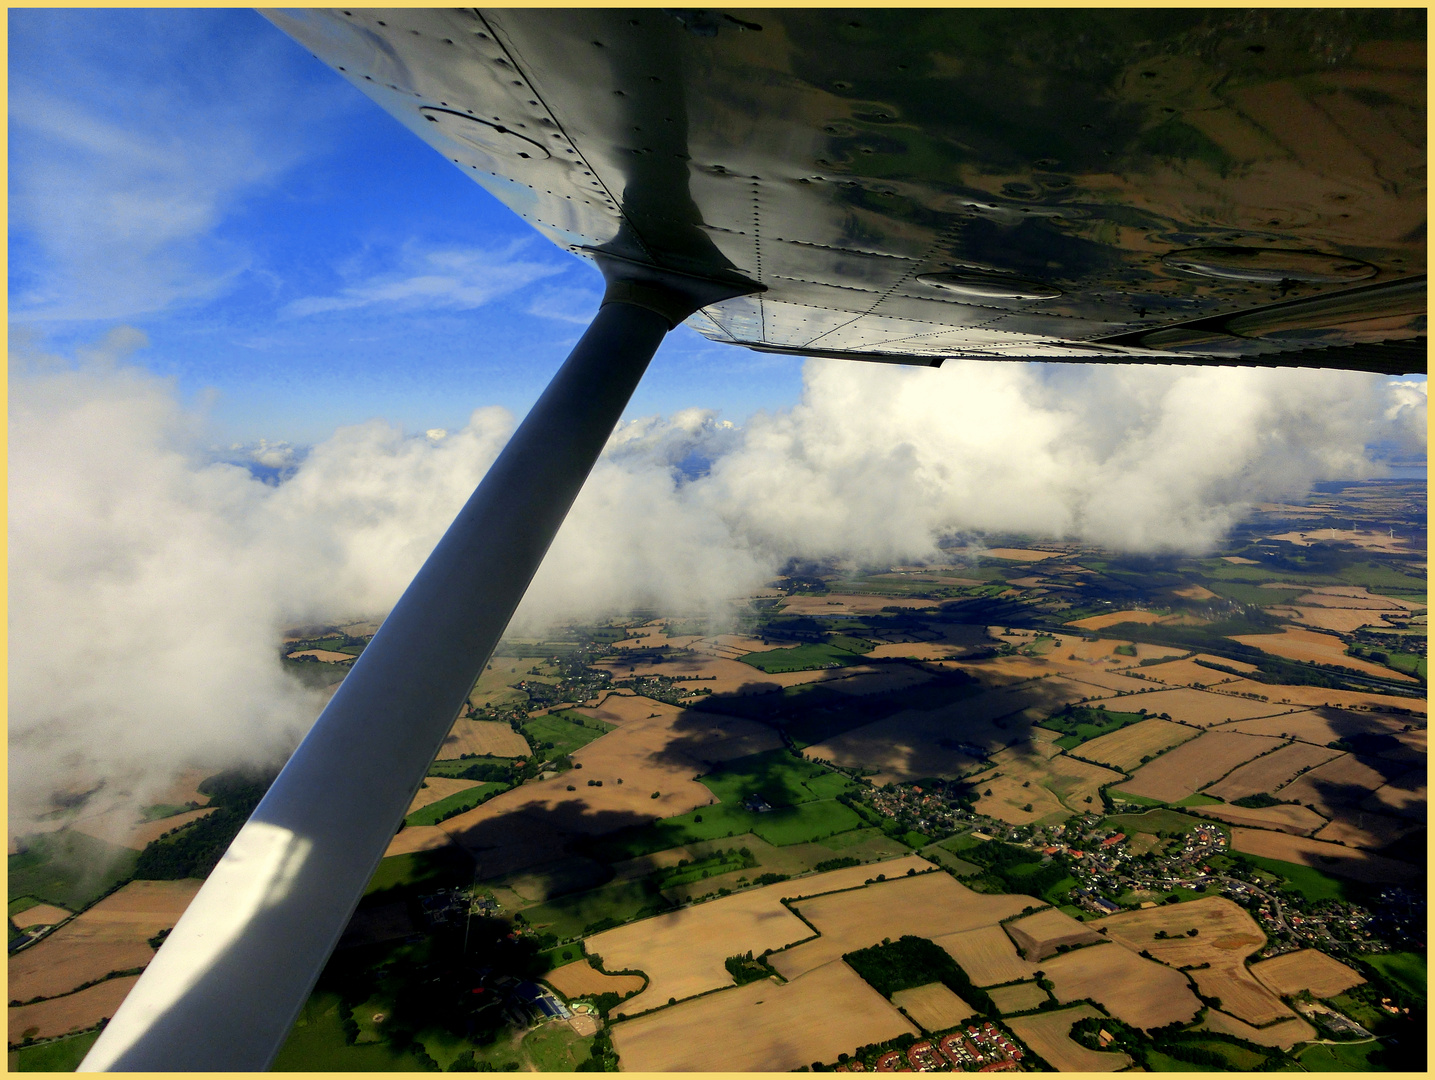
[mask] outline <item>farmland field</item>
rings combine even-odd
[[[930,865],[914,856],[883,863],[842,869],[801,879],[769,885],[688,907],[597,934],[586,941],[587,951],[601,955],[608,970],[641,970],[651,979],[647,990],[617,1007],[615,1014],[634,1015],[666,1003],[670,997],[684,998],[733,983],[724,963],[728,957],[752,951],[755,955],[813,936],[810,928],[779,903],[780,899],[836,889],[853,889],[879,872],[903,876],[907,869]]]
[[[1093,1051],[1071,1040],[1068,1036],[1073,1025],[1080,1020],[1101,1017],[1100,1013],[1089,1005],[1082,1005],[1077,1008],[1048,1012],[1026,1017],[1015,1018],[1005,1022],[1032,1050],[1060,1072],[1113,1072],[1123,1070],[1133,1062],[1127,1054]]]
[[[487,755],[502,757],[526,757],[531,751],[523,736],[512,730],[509,724],[490,721],[482,721],[459,718],[445,738],[437,755],[439,759],[455,759],[464,754]]]
[[[1340,755],[1340,751],[1298,742],[1281,748],[1237,769],[1206,790],[1210,794],[1229,802],[1252,795],[1274,792],[1302,772],[1330,761]]]
[[[779,673],[848,666],[865,662],[862,654],[871,646],[870,642],[845,639],[839,644],[829,639],[822,642],[755,652],[737,659],[765,673]]]
[[[1120,791],[1168,802],[1174,802],[1193,793],[1207,783],[1216,780],[1243,763],[1280,745],[1279,740],[1269,737],[1216,731],[1206,733],[1155,759],[1138,770],[1131,779],[1119,785]]]
[[[1004,1014],[1010,1014],[1036,1008],[1049,1000],[1049,995],[1036,982],[1024,982],[1013,985],[995,988],[988,991],[989,996],[1000,1011]]]
[[[612,1029],[613,1044],[626,1072],[724,1071],[788,1071],[815,1061],[830,1061],[865,1044],[884,1041],[905,1033],[919,1034],[916,1028],[840,960],[828,963],[782,986],[763,979],[615,1024]]]
[[[133,873],[136,854],[131,850],[67,830],[59,834],[26,837],[25,850],[9,855],[7,861],[9,899],[28,896],[72,910],[83,908],[118,882],[123,881]]]
[[[1424,1002],[1427,995],[1427,961],[1424,955],[1407,952],[1395,953],[1369,954],[1362,955],[1361,959],[1372,966],[1389,982],[1416,1000]]]
[[[1306,836],[1310,835],[1326,826],[1327,821],[1314,811],[1300,805],[1283,805],[1255,808],[1218,805],[1200,806],[1196,812],[1201,815],[1232,824],[1268,829]]]
[[[1141,765],[1145,757],[1158,755],[1169,749],[1198,736],[1200,732],[1188,726],[1164,720],[1152,718],[1081,744],[1079,756],[1129,772]]]
[[[27,1032],[34,1038],[47,1039],[94,1027],[102,1020],[111,1018],[138,979],[137,975],[108,980],[78,992],[29,1005],[9,1008],[8,1028],[10,1044],[18,1043]]]
[[[1254,701],[1227,693],[1218,693],[1187,688],[1175,688],[1139,694],[1135,699],[1127,698],[1122,704],[1146,707],[1148,714],[1166,714],[1176,721],[1203,727],[1223,724],[1229,721],[1268,716],[1291,711],[1291,706],[1270,702]],[[1265,690],[1264,684],[1244,683],[1258,690]],[[1284,693],[1287,688],[1283,686],[1276,689]],[[1212,670],[1212,676],[1221,674]]]
[[[99,1036],[98,1030],[11,1052],[10,1071],[41,1072],[74,1072]]]
[[[1021,958],[1011,940],[999,925],[991,925],[933,938],[934,943],[944,949],[963,970],[974,985],[982,987],[1031,978],[1037,967]]]
[[[1325,873],[1363,882],[1405,884],[1418,880],[1422,876],[1417,868],[1402,862],[1350,848],[1278,832],[1235,828],[1232,837],[1233,851],[1311,867]]]
[[[1315,949],[1303,949],[1251,965],[1251,973],[1274,992],[1282,996],[1289,996],[1308,990],[1318,998],[1330,998],[1366,981],[1359,972]]]
[[[1346,754],[1341,755],[1305,773],[1284,787],[1273,792],[1276,798],[1293,800],[1304,805],[1313,804],[1316,810],[1330,816],[1334,807],[1358,804],[1390,781],[1408,770],[1404,764]]]
[[[1159,622],[1162,616],[1153,612],[1137,610],[1126,610],[1102,614],[1073,621],[1069,625],[1089,630],[1099,630],[1124,623],[1149,624]]]
[[[1236,642],[1251,646],[1273,655],[1293,660],[1348,668],[1365,674],[1398,681],[1407,681],[1414,687],[1419,682],[1412,677],[1375,663],[1346,655],[1344,642],[1335,634],[1299,629],[1287,629],[1281,634],[1264,634],[1232,638]]]
[[[556,968],[545,975],[544,979],[566,997],[570,999],[585,995],[597,995],[605,993],[615,993],[621,997],[643,989],[644,981],[641,976],[629,975],[609,975],[599,971],[585,958]]]
[[[661,895],[655,884],[647,880],[617,881],[587,891],[559,897],[523,911],[524,919],[535,928],[562,938],[574,937],[588,932],[587,927],[604,920],[625,921],[647,913],[658,913],[670,905]]]
[[[975,1014],[975,1010],[941,982],[938,982],[899,991],[892,995],[892,1003],[900,1008],[925,1031],[931,1032],[942,1031],[955,1026]]]
[[[1210,1009],[1204,1019],[1196,1028],[1232,1035],[1263,1046],[1278,1046],[1288,1051],[1295,1044],[1317,1037],[1313,1026],[1298,1016],[1259,1028],[1248,1024],[1220,1010]]]
[[[793,978],[848,953],[877,944],[885,937],[912,935],[935,941],[947,935],[994,924],[1034,903],[1030,897],[975,893],[942,872],[897,877],[888,869],[888,881],[861,889],[822,896],[793,905],[821,936],[771,956],[771,964],[784,977]],[[881,864],[853,869],[863,877],[871,877]],[[895,864],[905,876],[905,860]],[[911,865],[930,865],[913,858]],[[787,896],[795,893],[789,882]]]
[[[532,717],[523,724],[524,735],[535,750],[544,749],[556,756],[569,754],[614,729],[611,725],[579,713],[559,712]],[[495,750],[494,754],[512,754],[511,750]]]
[[[1088,998],[1097,1002],[1112,1015],[1135,1027],[1150,1029],[1194,1017],[1202,1005],[1191,992],[1184,975],[1153,961],[1146,960],[1118,944],[1108,943],[1070,952],[1042,962],[1046,977],[1054,984],[1056,998],[1064,1003]]]
[[[1280,1000],[1253,978],[1244,965],[1244,958],[1265,946],[1266,935],[1243,908],[1224,898],[1215,897],[1111,916],[1096,923],[1107,928],[1113,938],[1134,951],[1147,950],[1161,961],[1175,967],[1197,967],[1190,974],[1204,995],[1221,999],[1225,1010],[1250,1024],[1261,1025],[1292,1015]]]
[[[508,789],[508,785],[500,783],[484,783],[471,785],[430,803],[408,814],[405,819],[406,826],[424,826],[437,824],[447,816],[453,816],[474,808],[493,795]]]
[[[1005,924],[1006,931],[1020,948],[1026,960],[1035,964],[1056,953],[1058,945],[1070,946],[1099,943],[1104,939],[1093,929],[1054,908],[1047,908],[1037,913]]]
[[[146,966],[155,952],[146,939],[173,926],[198,890],[200,881],[135,881],[95,905],[46,938],[10,959],[9,990],[11,999],[25,1001],[37,996],[49,997],[65,993],[86,982],[105,977],[110,972]]]

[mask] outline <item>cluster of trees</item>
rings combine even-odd
[[[882,944],[846,954],[842,958],[880,993],[887,997],[901,990],[937,982],[942,983],[978,1011],[995,1019],[1001,1014],[987,993],[974,985],[963,970],[947,952],[929,940],[906,934],[895,942],[886,941]]]
[[[208,796],[215,810],[204,817],[163,835],[145,847],[137,859],[134,877],[143,880],[170,880],[207,877],[264,795],[277,773],[255,774],[230,770],[207,779],[198,786],[199,792]]]

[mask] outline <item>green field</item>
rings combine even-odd
[[[494,782],[506,777],[516,759],[510,758],[486,756],[441,760],[435,760],[427,771],[428,776],[455,778],[464,778]]]
[[[1038,726],[1061,733],[1063,737],[1057,743],[1065,749],[1071,749],[1085,741],[1117,731],[1124,727],[1147,720],[1148,716],[1143,713],[1120,712],[1112,710],[1071,707],[1040,722]]]
[[[1377,1071],[1368,1061],[1369,1056],[1381,1047],[1377,1040],[1362,1043],[1332,1044],[1320,1044],[1309,1046],[1297,1055],[1298,1062],[1309,1071]]]
[[[1204,1072],[1209,1071],[1207,1067],[1186,1062],[1169,1056],[1158,1051],[1148,1051],[1146,1061],[1150,1070],[1154,1072]]]
[[[1395,670],[1424,679],[1428,678],[1427,658],[1418,654],[1400,653],[1387,653],[1387,665]]]
[[[103,842],[80,833],[65,830],[57,833],[26,838],[26,851],[8,857],[8,898],[31,897],[77,912],[92,903],[114,886],[132,876],[138,856],[136,851]]]
[[[604,928],[668,909],[672,904],[661,895],[655,882],[647,878],[634,881],[613,882],[594,889],[557,898],[523,910],[523,918],[534,928],[562,939],[598,932]]]
[[[1206,805],[1220,804],[1224,800],[1198,792],[1180,800],[1172,805],[1180,807],[1196,807]]]
[[[1209,590],[1226,599],[1249,605],[1268,606],[1288,603],[1307,590],[1266,588],[1261,585],[1226,581],[1210,581],[1205,585]]]
[[[469,884],[473,879],[475,867],[467,855],[450,845],[437,850],[398,855],[382,859],[365,891],[365,896],[390,890],[424,890],[431,891],[448,886]]]
[[[583,715],[566,711],[528,719],[523,725],[523,733],[536,752],[547,751],[545,756],[554,757],[568,754],[612,730],[613,726]]]
[[[1427,997],[1427,961],[1425,956],[1416,953],[1403,952],[1379,954],[1364,954],[1360,958],[1376,970],[1388,982],[1423,1004]]]
[[[522,1046],[538,1072],[572,1072],[580,1064],[589,1059],[593,1037],[579,1037],[565,1024],[546,1024],[530,1032],[524,1037]]]
[[[21,1048],[14,1056],[15,1060],[14,1071],[53,1072],[75,1072],[84,1056],[98,1039],[99,1030],[74,1035],[32,1047]]]
[[[501,783],[485,783],[472,788],[461,791],[411,813],[405,819],[405,826],[424,826],[437,824],[441,821],[478,806],[492,796],[508,789],[508,785]]]
[[[760,813],[725,804],[711,806],[649,824],[619,831],[591,841],[585,853],[601,861],[615,862],[700,841],[737,837],[749,831],[774,846],[820,841],[862,827],[862,821],[854,811],[834,800],[820,800]]]
[[[1183,835],[1198,826],[1212,826],[1213,822],[1166,809],[1157,809],[1138,814],[1119,814],[1110,816],[1101,823],[1101,827],[1114,829],[1130,835],[1136,832],[1143,832],[1160,836],[1170,836]]]
[[[700,779],[723,804],[740,806],[747,797],[756,795],[774,807],[791,806],[820,799],[831,799],[853,787],[853,782],[843,775],[801,758],[785,749],[777,749],[734,759],[721,765]]]
[[[1312,903],[1324,900],[1347,900],[1358,901],[1368,888],[1327,875],[1316,869],[1302,865],[1242,853],[1239,857],[1247,860],[1255,866],[1282,879],[1280,889],[1295,893]]]
[[[750,653],[737,659],[766,673],[777,673],[839,667],[863,662],[861,653],[834,643],[839,640],[845,644],[855,642],[854,638],[830,638],[821,643],[805,644],[793,647]],[[862,641],[863,651],[871,648],[871,643]]]
[[[294,1027],[270,1068],[274,1071],[309,1072],[368,1072],[372,1071],[413,1072],[426,1071],[424,1060],[411,1052],[398,1052],[385,1043],[350,1044],[346,1041],[341,1014],[343,1006],[337,994],[316,992],[304,1006]]]

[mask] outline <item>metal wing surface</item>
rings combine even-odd
[[[760,289],[701,309],[688,324],[713,340],[778,352],[922,364],[961,358],[1317,366],[1404,372],[1425,370],[1425,157],[1426,13],[1422,10],[977,10],[357,9],[266,14],[559,246]]]

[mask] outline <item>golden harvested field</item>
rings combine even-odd
[[[795,595],[787,597],[779,609],[785,614],[808,615],[845,615],[878,614],[883,607],[893,606],[916,609],[938,607],[939,601],[906,596],[896,597],[877,595],[853,595],[830,593],[822,595]]]
[[[102,1020],[112,1017],[140,976],[134,975],[110,980],[66,996],[29,1005],[9,1008],[8,1037],[11,1045],[20,1041],[28,1031],[33,1038],[44,1039],[92,1028]],[[11,998],[16,998],[12,987]]]
[[[1365,983],[1366,979],[1350,967],[1315,949],[1304,949],[1253,964],[1250,969],[1253,975],[1277,994],[1284,996],[1294,995],[1307,990],[1320,999],[1333,997],[1355,986]]]
[[[1068,663],[1061,672],[1066,678],[1083,687],[1082,697],[1111,700],[1116,692],[1139,693],[1149,690],[1151,684],[1116,671],[1084,663],[1078,664]]]
[[[559,967],[549,972],[543,979],[569,999],[584,995],[596,995],[609,992],[624,996],[642,989],[643,978],[633,975],[608,975],[593,968],[586,958]]]
[[[1315,1039],[1318,1033],[1307,1021],[1294,1014],[1288,1019],[1263,1028],[1256,1028],[1221,1011],[1211,1009],[1201,1023],[1197,1025],[1197,1030],[1208,1030],[1232,1035],[1263,1046],[1277,1046],[1288,1050],[1297,1043]]]
[[[1270,829],[1307,837],[1326,825],[1326,819],[1305,807],[1297,805],[1285,805],[1253,809],[1233,806],[1208,805],[1189,808],[1187,812],[1220,820],[1231,824]]]
[[[1261,757],[1233,771],[1205,791],[1209,794],[1229,802],[1255,794],[1273,792],[1304,771],[1326,763],[1339,756],[1341,752],[1327,747],[1296,742]]]
[[[1253,691],[1267,693],[1273,706],[1277,702],[1306,707],[1325,707],[1382,711],[1387,710],[1406,710],[1424,719],[1428,712],[1428,704],[1424,697],[1415,698],[1376,694],[1360,691],[1345,691],[1312,686],[1283,685],[1262,687],[1253,685]]]
[[[23,930],[32,927],[54,925],[69,917],[71,912],[58,906],[41,903],[12,917],[11,921],[19,928]]]
[[[971,777],[980,794],[976,806],[978,812],[1015,824],[1025,824],[1052,815],[1068,816],[1099,803],[1099,789],[1104,785],[1120,781],[1122,774],[1068,756],[1050,757],[1033,748],[1011,748],[993,757],[996,769]]]
[[[991,548],[983,552],[984,556],[1008,561],[1027,562],[1038,562],[1056,557],[1065,553],[1019,548]]]
[[[202,884],[198,880],[134,881],[92,907],[42,941],[9,959],[9,999],[24,1001],[36,996],[53,997],[114,971],[145,966],[155,953],[146,939],[174,925]]]
[[[1187,688],[1174,688],[1145,693],[1124,703],[1134,709],[1144,706],[1149,714],[1167,714],[1177,721],[1204,727],[1222,724],[1230,720],[1242,720],[1292,711],[1289,706],[1237,697],[1230,693],[1218,693]],[[1255,686],[1262,691],[1279,691],[1283,693],[1287,688],[1246,683],[1245,686]],[[1108,703],[1108,708],[1116,707],[1114,703]]]
[[[1404,884],[1419,880],[1423,877],[1416,867],[1391,859],[1338,845],[1276,832],[1236,828],[1232,832],[1232,848],[1238,852],[1310,866],[1333,875],[1366,882]]]
[[[1034,982],[1024,982],[1014,985],[996,988],[988,991],[989,997],[1004,1015],[1036,1008],[1049,999],[1047,993]]]
[[[1055,954],[1059,945],[1071,946],[1100,943],[1103,939],[1096,931],[1055,908],[1049,908],[1006,924],[1005,930],[1019,947],[1026,960],[1035,963]]]
[[[1173,967],[1210,966],[1189,972],[1204,995],[1222,998],[1224,1009],[1252,1024],[1261,1024],[1292,1015],[1289,1009],[1252,977],[1244,965],[1245,957],[1263,948],[1267,938],[1245,909],[1220,896],[1195,901],[1155,907],[1108,917],[1095,924],[1106,928],[1112,938],[1133,951],[1147,950],[1157,959]],[[1168,937],[1159,939],[1154,936],[1162,930]],[[1197,936],[1187,936],[1194,928]]]
[[[1421,768],[1399,777],[1378,790],[1361,804],[1362,808],[1382,812],[1386,812],[1423,821],[1427,814],[1427,790],[1425,769]]]
[[[1031,897],[974,893],[942,871],[894,879],[893,871],[887,870],[888,881],[862,889],[818,897],[794,905],[821,936],[769,957],[774,968],[786,978],[793,978],[853,951],[909,934],[933,940],[963,931],[991,925],[1036,903]],[[871,864],[853,869],[867,878],[883,864]],[[793,894],[793,883],[786,883],[787,895]]]
[[[1417,684],[1418,680],[1375,663],[1346,655],[1344,641],[1332,634],[1300,629],[1286,629],[1283,633],[1232,637],[1234,641],[1254,647],[1270,654],[1296,660],[1340,666],[1389,679]]]
[[[841,960],[823,966],[782,986],[764,979],[612,1025],[612,1038],[623,1072],[696,1072],[789,1071],[816,1061],[835,1061],[838,1055],[869,1043],[886,1041],[904,1033],[920,1034],[915,1027]]]
[[[1312,805],[1327,816],[1332,816],[1333,808],[1358,804],[1406,770],[1405,765],[1343,753],[1304,774],[1273,793],[1277,798],[1297,801],[1304,805]]]
[[[1056,997],[1063,1002],[1088,998],[1099,1003],[1109,1014],[1134,1026],[1147,1029],[1190,1019],[1199,1011],[1201,1004],[1190,990],[1184,975],[1153,961],[1148,961],[1118,944],[1109,943],[1090,946],[1060,955],[1042,963],[1046,977],[1054,983]]]
[[[309,657],[324,663],[347,663],[353,661],[356,657],[351,654],[318,649],[308,649],[287,654],[287,658],[293,660]]]
[[[483,755],[488,754],[503,757],[526,757],[531,751],[522,735],[512,730],[509,724],[491,721],[481,721],[459,718],[442,744],[437,757],[443,759],[457,758],[466,753]]]
[[[1005,1022],[1033,1051],[1060,1072],[1117,1072],[1131,1065],[1132,1059],[1124,1053],[1100,1052],[1091,1050],[1069,1039],[1070,1030],[1078,1021],[1102,1015],[1088,1004],[1076,1008],[1012,1019]]]
[[[479,781],[441,777],[427,777],[415,795],[407,812],[410,813],[462,791],[479,785]]]
[[[670,997],[683,998],[733,984],[724,964],[725,958],[750,951],[756,954],[811,937],[812,931],[780,903],[781,898],[809,895],[835,889],[853,889],[857,892],[842,895],[860,895],[873,890],[860,888],[865,880],[878,874],[904,875],[909,868],[925,869],[931,865],[915,855],[882,863],[846,868],[794,881],[777,883],[656,916],[597,934],[585,942],[589,952],[601,955],[607,968],[644,971],[651,980],[647,990],[614,1009],[615,1014],[634,1015],[666,1003]]]
[[[125,802],[87,814],[71,821],[68,826],[72,830],[107,842],[139,851],[159,837],[213,812],[213,808],[203,808],[185,812],[150,822],[139,822],[137,807]]]
[[[438,849],[453,842],[452,837],[439,826],[405,826],[392,840],[385,852],[385,858],[394,856]]]
[[[941,1031],[955,1026],[975,1014],[975,1010],[943,984],[939,982],[897,992],[892,995],[892,1003],[901,1009],[926,1032]]]
[[[1126,610],[1093,616],[1072,622],[1066,625],[1093,630],[1098,630],[1122,623],[1133,623],[1148,624],[1157,622],[1163,617],[1154,612],[1135,610]]]
[[[1243,763],[1280,745],[1280,741],[1275,738],[1220,731],[1208,731],[1197,739],[1187,742],[1138,769],[1131,779],[1119,785],[1121,791],[1169,802],[1179,800],[1193,793],[1206,783],[1216,780]]]
[[[823,681],[832,678],[850,677],[854,672],[854,668],[833,668],[803,671],[768,673],[734,659],[705,655],[664,660],[660,663],[622,659],[608,659],[596,661],[593,667],[610,671],[615,679],[651,676],[663,676],[679,680],[703,680],[690,688],[708,688],[715,694],[742,694],[765,693],[777,688]]]
[[[1323,747],[1332,742],[1359,733],[1389,734],[1400,737],[1402,728],[1407,724],[1423,725],[1417,731],[1403,734],[1407,736],[1423,733],[1424,717],[1400,717],[1321,707],[1278,716],[1241,721],[1230,726],[1229,730],[1253,734],[1277,735],[1294,738]],[[1282,692],[1291,688],[1281,687]]]
[[[1355,609],[1320,606],[1289,606],[1268,609],[1274,614],[1288,618],[1314,628],[1342,633],[1348,633],[1366,626],[1385,629],[1390,626],[1383,617],[1381,610]]]
[[[879,645],[865,655],[875,659],[886,658],[903,658],[924,661],[943,660],[961,656],[966,652],[965,648],[938,642],[906,642]]]
[[[1037,967],[1021,958],[1011,940],[999,925],[991,925],[941,936],[931,940],[950,954],[975,985],[984,987],[1033,977]]]
[[[1169,721],[1152,718],[1081,744],[1075,752],[1085,758],[1103,763],[1128,772],[1138,767],[1147,755],[1155,756],[1200,734],[1199,730]]]

